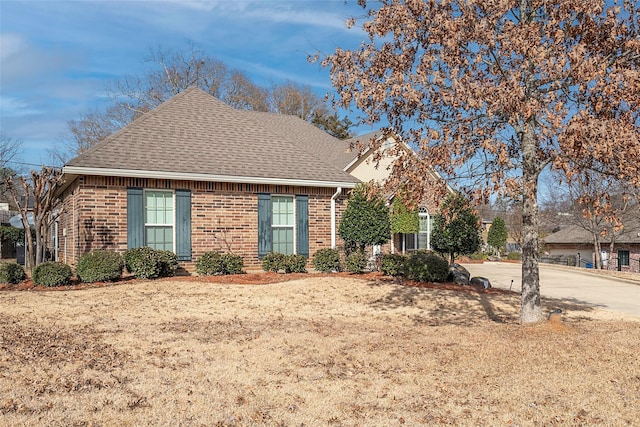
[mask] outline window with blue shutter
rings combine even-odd
[[[147,246],[160,250],[170,250],[175,252],[179,260],[184,261],[191,260],[191,190],[177,190],[173,191],[136,188],[127,188],[127,245],[129,249],[143,246]]]
[[[258,255],[260,259],[270,251],[286,254],[298,253],[309,257],[309,240],[308,195],[289,196],[260,193],[258,197]]]

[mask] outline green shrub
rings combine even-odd
[[[161,268],[158,252],[150,247],[140,247],[127,250],[123,256],[126,269],[137,278],[146,279],[150,279],[159,277]]]
[[[519,252],[509,252],[507,255],[507,259],[510,260],[521,260],[522,258],[522,254]]]
[[[196,262],[196,271],[199,275],[208,276],[219,274],[223,274],[224,270],[224,264],[222,258],[222,254],[217,251],[209,251],[200,256]]]
[[[14,263],[2,262],[0,265],[0,283],[16,284],[22,281],[26,277],[24,269],[20,264]]]
[[[303,255],[298,255],[293,254],[285,256],[284,261],[284,267],[285,273],[306,273],[306,268],[307,258]]]
[[[409,256],[405,264],[405,275],[410,280],[425,282],[442,282],[446,281],[449,274],[449,264],[445,259],[433,253],[419,251]]]
[[[348,272],[359,274],[363,273],[366,268],[368,263],[368,259],[364,252],[358,250],[353,252],[346,257],[345,264],[345,268]]]
[[[78,262],[76,270],[76,275],[81,282],[90,283],[102,281],[111,281],[116,280],[121,277],[123,268],[123,259],[121,255],[112,251],[97,250],[90,253],[83,255]]]
[[[314,254],[312,261],[313,266],[317,271],[324,272],[331,272],[333,271],[338,272],[342,270],[342,267],[339,253],[336,249],[324,248],[326,249],[321,249]]]
[[[32,279],[35,284],[49,287],[62,286],[70,283],[72,272],[71,268],[66,264],[59,262],[45,262],[36,266],[33,271]]]
[[[488,255],[482,252],[476,252],[470,255],[469,254],[469,258],[473,260],[487,260],[488,256]]]
[[[244,272],[242,270],[244,265],[243,260],[240,256],[230,253],[226,253],[222,255],[222,261],[224,270],[222,274],[240,274]]]
[[[174,252],[167,250],[157,250],[157,260],[158,258],[160,272],[159,273],[159,277],[170,277],[175,276],[178,268],[179,264],[177,256]]]
[[[243,261],[240,256],[229,253],[222,254],[218,251],[210,251],[203,254],[196,262],[196,272],[200,275],[217,275],[238,274],[242,273]]]
[[[389,276],[400,276],[404,274],[404,270],[407,257],[403,255],[397,254],[385,254],[382,256],[381,269],[384,275]]]
[[[277,272],[281,270],[285,269],[285,255],[281,253],[277,252],[270,252],[264,256],[262,262],[262,269],[265,271],[270,271]]]

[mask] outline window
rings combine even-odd
[[[293,197],[289,196],[271,196],[272,216],[272,251],[288,255],[294,253],[294,208]]]
[[[620,267],[625,266],[629,266],[630,262],[629,255],[629,251],[624,250],[620,250],[619,252],[618,250],[618,266]]]
[[[174,251],[174,208],[173,191],[168,191],[146,190],[144,193],[144,209],[145,245],[158,250],[165,250]]]
[[[175,251],[179,261],[191,261],[191,190],[182,189],[170,190],[144,189],[130,186],[127,190],[127,249],[144,246]]]
[[[404,250],[410,251],[424,249],[428,250],[431,249],[430,238],[432,228],[433,218],[428,213],[427,209],[423,207],[419,207],[419,232],[416,234],[405,234],[404,237],[405,246]]]
[[[258,197],[258,254],[260,258],[272,251],[287,254],[309,255],[309,215],[308,211],[309,199],[307,195],[286,196],[261,193]]]

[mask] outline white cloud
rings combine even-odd
[[[40,114],[41,111],[31,106],[27,103],[20,100],[16,98],[5,96],[0,95],[0,116],[4,118],[5,117],[22,117],[24,116]]]

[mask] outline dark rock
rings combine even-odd
[[[468,285],[469,283],[470,274],[467,269],[459,264],[455,263],[449,266],[449,279],[457,284],[464,285]]]
[[[487,289],[491,288],[490,280],[484,277],[474,277],[470,279],[470,284],[473,285],[477,286],[481,286],[485,289]]]

